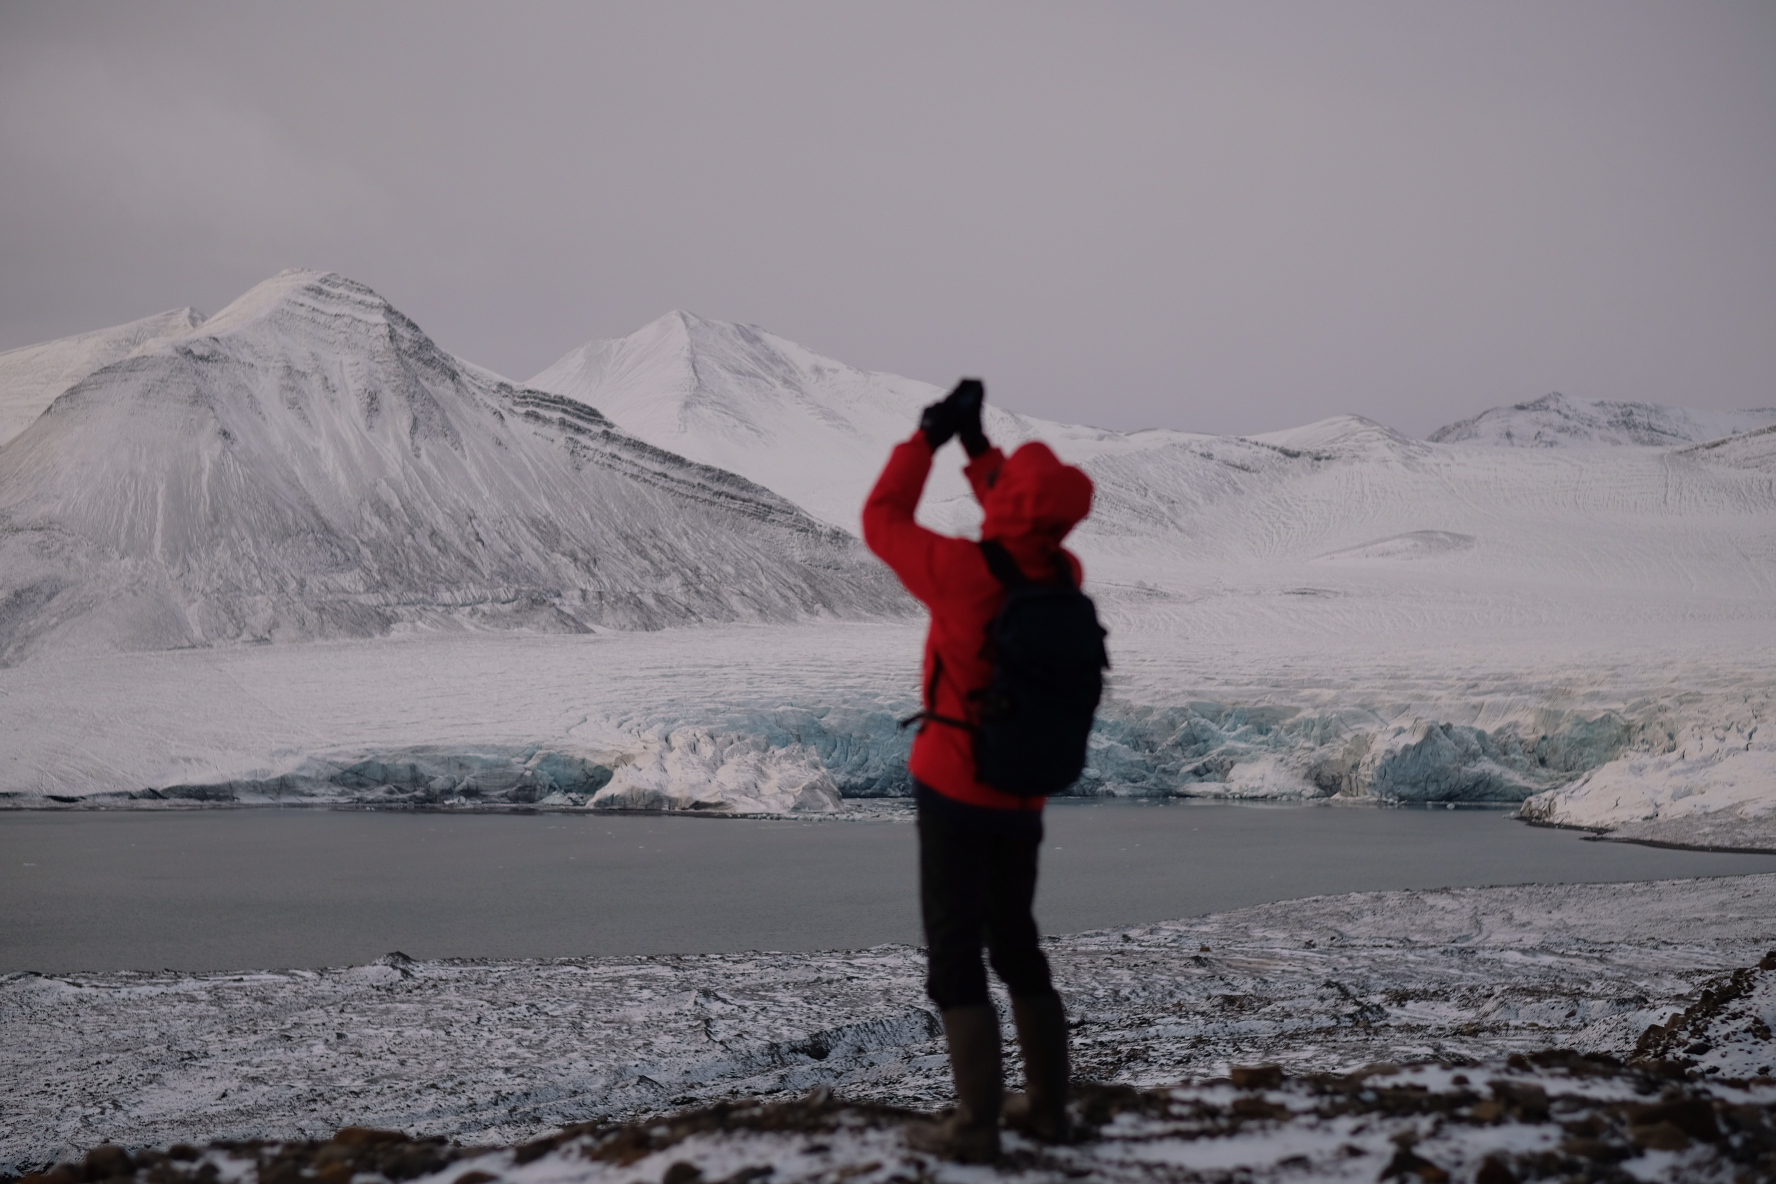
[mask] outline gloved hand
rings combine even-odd
[[[970,458],[976,458],[988,450],[989,444],[982,427],[982,411],[984,400],[984,385],[979,379],[962,379],[947,398],[955,404],[957,417],[956,435]]]
[[[955,435],[958,428],[958,414],[952,401],[947,397],[925,407],[918,425],[932,450],[937,451]]]
[[[985,451],[987,446],[980,424],[980,410],[984,395],[984,386],[978,379],[962,379],[946,398],[926,407],[921,417],[920,428],[934,452],[959,432],[971,457],[979,454],[973,445],[978,445],[979,451]]]

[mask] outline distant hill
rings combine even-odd
[[[898,612],[907,602],[858,543],[755,483],[642,443],[581,404],[514,386],[449,356],[372,290],[336,275],[288,271],[249,292],[193,332],[153,340],[75,383],[0,453],[0,662],[52,639],[125,648],[373,635],[402,627],[518,626],[555,631]]]
[[[1712,440],[1776,424],[1776,408],[1718,411],[1634,402],[1571,399],[1556,392],[1526,403],[1490,409],[1477,416],[1437,429],[1428,438],[1437,443],[1471,443],[1526,447],[1553,447],[1573,445],[1625,445],[1669,447]]]
[[[200,325],[205,318],[190,307],[166,312],[122,325],[0,353],[0,448],[21,432],[63,391],[99,369],[125,357],[150,341],[182,334]]]
[[[1678,451],[1678,455],[1705,463],[1776,474],[1776,425],[1695,445]]]

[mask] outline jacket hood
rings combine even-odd
[[[1057,546],[1069,531],[1089,514],[1093,498],[1093,482],[1081,469],[1062,463],[1045,443],[1029,441],[1018,448],[1001,466],[983,502],[985,514],[981,537],[1006,541],[1032,535]]]

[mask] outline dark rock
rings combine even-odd
[[[1531,1122],[1545,1121],[1549,1114],[1549,1104],[1547,1094],[1543,1087],[1535,1083],[1495,1080],[1490,1085],[1494,1098],[1502,1105],[1510,1116],[1520,1121]]]
[[[1495,1154],[1486,1156],[1475,1176],[1475,1184],[1520,1184],[1520,1178],[1506,1163],[1503,1158]]]
[[[1256,1066],[1232,1066],[1229,1071],[1230,1080],[1236,1088],[1247,1090],[1275,1089],[1281,1086],[1284,1079],[1284,1071],[1280,1064],[1265,1064]]]
[[[681,1160],[673,1163],[667,1168],[662,1177],[662,1184],[698,1184],[703,1178],[702,1170],[694,1164]]]
[[[22,1179],[21,1184],[80,1184],[82,1176],[72,1165],[60,1164],[44,1171],[26,1174]]]
[[[1721,1134],[1713,1106],[1703,1098],[1675,1098],[1651,1104],[1630,1104],[1623,1110],[1631,1126],[1653,1126],[1663,1123],[1669,1123],[1691,1138],[1709,1142],[1719,1141]]]
[[[381,1144],[406,1142],[410,1138],[402,1132],[355,1126],[347,1126],[339,1130],[333,1137],[332,1142],[348,1147],[363,1147]]]
[[[91,1149],[84,1158],[82,1165],[82,1173],[86,1181],[92,1182],[108,1180],[114,1177],[133,1175],[135,1165],[129,1153],[121,1147],[110,1144],[103,1144]]]
[[[527,1164],[541,1158],[559,1145],[560,1139],[553,1137],[544,1137],[519,1146],[514,1150],[514,1162],[519,1165]]]
[[[1280,1121],[1288,1121],[1294,1117],[1293,1111],[1286,1105],[1274,1104],[1258,1097],[1241,1097],[1234,1100],[1229,1108],[1235,1118]]]
[[[1646,1126],[1630,1127],[1630,1137],[1636,1146],[1650,1150],[1684,1151],[1691,1146],[1691,1139],[1673,1123],[1664,1121]]]
[[[1402,1143],[1389,1163],[1379,1176],[1382,1181],[1393,1179],[1405,1181],[1415,1179],[1423,1184],[1446,1184],[1450,1179],[1450,1172],[1417,1154],[1410,1145]]]

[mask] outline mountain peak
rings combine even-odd
[[[409,324],[386,299],[367,286],[339,274],[307,269],[287,269],[251,288],[204,323],[205,334],[213,336],[229,333],[269,320],[281,320],[292,316],[305,318],[351,316],[380,321],[392,314]]]
[[[528,385],[593,406],[625,429],[658,446],[761,481],[825,521],[855,531],[860,500],[854,489],[857,472],[877,469],[886,453],[882,441],[903,438],[917,420],[919,408],[942,394],[935,386],[906,378],[857,370],[751,325],[707,319],[685,310],[672,310],[625,337],[585,343],[530,380]]]
[[[193,334],[159,339],[76,383],[0,454],[0,603],[23,604],[0,639],[0,665],[62,633],[135,647],[380,634],[405,623],[514,625],[551,631],[896,612],[905,604],[885,574],[855,543],[755,484],[633,439],[571,400],[525,389],[458,362],[367,286],[333,273],[288,270],[247,292]]]
[[[1342,414],[1291,429],[1251,436],[1252,440],[1298,451],[1326,454],[1343,458],[1367,458],[1414,455],[1425,450],[1423,445],[1378,422],[1356,414]]]

